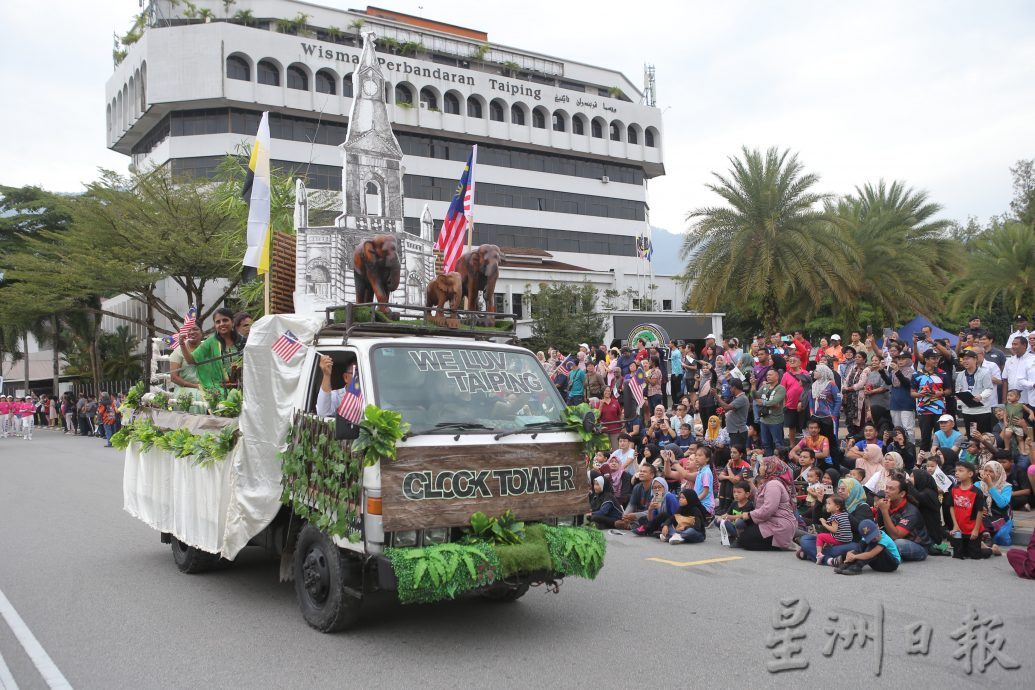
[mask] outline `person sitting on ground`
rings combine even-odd
[[[697,496],[696,492],[691,489],[685,489],[679,494],[677,511],[672,517],[670,522],[663,530],[661,536],[662,540],[667,540],[670,544],[687,543],[699,543],[705,540],[706,534],[706,526],[708,518],[707,512]]]
[[[755,494],[755,509],[746,513],[736,522],[739,547],[749,550],[775,550],[784,549],[790,546],[795,533],[797,522],[795,515],[795,497],[792,478],[787,464],[775,457],[765,457],[759,465],[758,488]]]
[[[862,453],[855,461],[855,467],[863,470],[864,474],[862,482],[864,486],[882,469],[883,457],[882,449],[878,446],[874,444],[867,444]]]
[[[737,540],[736,521],[742,518],[743,514],[753,510],[755,506],[752,496],[752,487],[750,482],[745,479],[735,483],[733,487],[733,500],[727,512],[716,518],[720,531],[720,539],[723,546],[732,547]]]
[[[914,499],[923,521],[927,535],[931,542],[929,553],[933,555],[947,555],[948,547],[944,540],[944,530],[942,524],[941,497],[937,484],[925,466],[917,466],[909,476],[911,486],[909,490],[910,497]]]
[[[827,546],[845,545],[851,542],[853,537],[851,526],[848,514],[845,510],[845,502],[841,497],[834,495],[826,496],[825,509],[830,518],[819,518],[819,525],[823,530],[817,529],[816,546],[816,561],[818,565],[824,562],[823,548]]]
[[[1001,555],[999,547],[1012,545],[1013,516],[1011,504],[1012,494],[1012,486],[1007,482],[1005,469],[999,460],[994,459],[985,463],[979,470],[980,482],[977,483],[985,496],[987,509],[984,519],[984,527],[991,535],[991,551],[993,555]],[[999,451],[1004,459],[1009,457],[1008,451]]]
[[[812,451],[815,459],[826,467],[831,467],[831,448],[829,439],[820,433],[821,425],[818,420],[810,419],[807,424],[804,436],[790,451],[790,459],[801,466],[802,462],[798,455],[801,449],[808,448]]]
[[[846,460],[855,461],[862,458],[867,445],[877,445],[882,451],[884,448],[884,444],[882,440],[878,438],[877,429],[873,424],[867,423],[863,429],[863,438],[848,448],[845,453]]]
[[[1026,549],[1012,549],[1008,551],[1006,555],[1009,563],[1019,577],[1026,579],[1035,579],[1035,533],[1034,531]]]
[[[949,537],[955,559],[983,559],[991,556],[991,548],[982,548],[983,528],[982,513],[985,509],[985,495],[974,483],[978,473],[974,464],[961,462],[957,464],[955,472],[958,484],[951,489],[951,506],[952,532]]]
[[[585,516],[587,520],[603,527],[613,527],[615,522],[621,518],[623,513],[620,503],[613,493],[608,475],[595,474],[591,484],[592,492],[589,499],[590,510]]]
[[[1007,392],[1006,401],[1002,407],[1005,413],[1006,421],[1006,427],[1005,431],[1009,431],[1011,437],[1015,437],[1020,453],[1025,455],[1029,454],[1030,447],[1029,443],[1035,423],[1035,414],[1021,402],[1021,390],[1012,389]],[[1003,435],[1004,444],[1008,448],[1007,435]]]
[[[745,459],[741,450],[735,446],[731,446],[728,450],[729,458],[727,462],[721,466],[718,476],[719,484],[719,504],[716,510],[717,513],[727,513],[733,500],[733,488],[736,483],[751,477],[751,466]]]
[[[844,477],[838,482],[837,493],[845,502],[845,509],[848,513],[854,536],[858,538],[858,525],[864,520],[873,518],[873,513],[865,498],[865,492],[861,484],[852,477]],[[800,538],[797,556],[800,560],[816,561],[816,535],[805,534]],[[858,542],[854,541],[848,544],[832,546],[826,550],[826,555],[831,558],[845,554],[857,548]]]
[[[631,495],[632,489],[632,475],[625,471],[619,456],[613,454],[604,463],[600,468],[601,473],[607,476],[610,489],[618,501],[619,505],[625,505],[628,501]]]
[[[691,426],[688,424],[683,424],[680,428],[674,443],[679,447],[680,451],[679,455],[683,456],[695,441],[692,432]]]
[[[667,483],[659,476],[654,476],[650,487],[651,499],[644,516],[639,519],[639,524],[633,531],[638,536],[652,536],[660,532],[662,528],[675,513],[678,509],[678,498],[668,490]]]
[[[878,495],[885,491],[888,480],[895,474],[904,472],[904,462],[902,458],[898,453],[892,451],[884,454],[881,469],[877,472],[873,483],[874,491]]]
[[[648,424],[646,432],[650,442],[662,446],[675,441],[675,433],[671,426],[669,419],[665,414],[665,409],[663,405],[659,404],[654,407],[654,415],[648,420]]]
[[[633,485],[629,500],[626,506],[622,518],[615,523],[615,527],[619,529],[633,529],[639,525],[641,519],[645,519],[649,508],[654,498],[651,487],[656,476],[656,470],[653,465],[645,462],[639,465],[637,472],[637,478],[638,482]]]
[[[926,524],[915,499],[911,494],[910,484],[902,472],[896,472],[889,477],[884,488],[884,496],[877,499],[875,505],[879,525],[886,534],[894,540],[902,561],[921,561],[927,559],[932,543],[927,533]]]
[[[955,427],[955,420],[952,415],[946,414],[942,414],[938,420],[938,430],[934,433],[931,448],[931,452],[941,449],[948,448],[957,453],[963,448],[964,436]]]
[[[916,447],[909,439],[908,435],[903,427],[895,427],[889,434],[888,442],[885,445],[885,450],[889,452],[893,451],[898,453],[903,459],[904,467],[907,472],[911,472],[916,464]]]
[[[894,541],[878,527],[874,520],[865,520],[860,523],[858,530],[861,544],[858,550],[854,550],[835,560],[835,573],[846,575],[856,575],[861,573],[864,566],[868,565],[876,572],[893,572],[897,569],[901,561],[901,556]]]
[[[1028,511],[1032,500],[1032,488],[1027,475],[1014,461],[1008,453],[998,454],[997,459],[1003,467],[1006,474],[1006,481],[1011,487],[1011,509],[1016,510]]]
[[[724,447],[730,444],[729,434],[725,428],[721,426],[721,418],[717,415],[711,415],[707,421],[707,426],[703,434],[703,443],[707,446],[712,447],[717,446]]]
[[[806,493],[806,497],[801,516],[807,528],[811,527],[814,534],[817,530],[820,519],[828,517],[825,500],[827,496],[834,495],[841,476],[835,469],[828,468],[820,475],[818,467],[812,468],[817,478],[815,484],[810,480]]]

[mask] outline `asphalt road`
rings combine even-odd
[[[1035,583],[1017,579],[1003,557],[980,563],[939,558],[904,566],[896,573],[842,577],[825,568],[799,562],[789,553],[748,553],[722,548],[714,532],[704,544],[675,546],[627,535],[610,536],[606,566],[596,581],[567,580],[557,595],[536,588],[515,604],[492,604],[472,599],[426,606],[402,606],[383,595],[367,600],[360,626],[344,634],[322,635],[308,628],[298,612],[291,585],[277,583],[277,565],[254,549],[218,572],[195,576],[181,575],[156,533],[121,510],[122,455],[97,441],[37,430],[35,441],[0,440],[0,590],[61,674],[74,688],[299,687],[651,687],[724,686],[783,687],[891,681],[920,688],[1021,687],[1030,682],[1035,644]],[[1021,669],[1007,672],[995,661],[982,673],[966,674],[951,635],[961,625],[970,604],[984,617],[1001,616],[1002,653],[1023,664]],[[766,664],[775,660],[765,643],[780,599],[807,600],[810,612],[798,628],[808,669],[769,674]],[[865,614],[871,623],[883,606],[882,678],[875,678],[877,638],[823,655],[831,613],[844,625]],[[49,687],[5,617],[0,619],[0,687],[4,687],[4,664],[20,689]],[[932,634],[928,655],[906,653],[906,624],[929,623]]]

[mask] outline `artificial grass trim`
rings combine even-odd
[[[495,547],[500,560],[502,576],[507,577],[520,573],[529,573],[539,571],[551,571],[553,566],[545,535],[544,525],[534,524],[525,527],[525,538],[522,543],[514,545],[500,545]]]

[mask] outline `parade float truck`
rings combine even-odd
[[[301,315],[269,315],[254,322],[242,357],[239,388],[207,392],[208,414],[191,413],[191,401],[136,390],[123,413],[126,425],[113,442],[125,448],[124,509],[161,533],[161,542],[170,544],[176,566],[184,573],[201,573],[234,560],[246,546],[259,546],[279,558],[281,580],[293,580],[303,618],[324,633],[344,629],[357,620],[362,599],[374,591],[394,591],[402,603],[431,602],[469,593],[494,601],[515,601],[536,584],[555,590],[565,576],[595,577],[604,562],[604,538],[595,528],[581,525],[589,489],[585,451],[597,436],[592,410],[567,408],[531,352],[514,344],[512,323],[452,328],[437,325],[422,308],[405,307],[391,322],[365,304],[329,308],[327,320]],[[331,357],[330,397],[335,403],[360,395],[362,416],[350,412],[356,401],[316,414],[327,359]],[[465,312],[464,317],[478,323],[476,312]]]

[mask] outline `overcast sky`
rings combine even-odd
[[[675,231],[684,229],[687,210],[718,201],[704,186],[743,146],[791,148],[820,180],[820,190],[843,194],[868,181],[899,179],[931,193],[949,219],[985,218],[1006,211],[1011,195],[1009,167],[1017,160],[1035,156],[1035,3],[1026,1],[920,2],[739,1],[567,2],[531,0],[516,3],[421,0],[377,0],[376,5],[487,31],[490,41],[620,70],[639,84],[645,61],[656,66],[659,105],[664,111],[664,150],[667,175],[650,183],[651,223]],[[112,32],[124,33],[138,9],[138,0],[7,2],[0,28],[0,62],[6,96],[0,115],[0,182],[11,185],[36,184],[58,191],[79,191],[101,166],[124,171],[129,159],[105,149],[104,83],[111,72]],[[327,6],[365,7],[361,0],[324,0]]]

